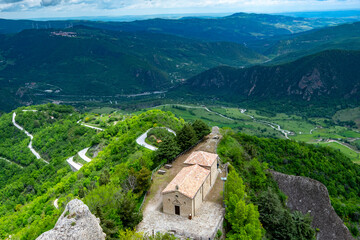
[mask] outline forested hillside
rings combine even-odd
[[[360,50],[360,22],[356,22],[354,23],[344,24],[342,25],[314,30],[287,37],[272,44],[267,41],[255,43],[252,47],[267,56],[273,58],[270,64],[280,63],[284,63],[295,60],[302,57],[326,50],[333,49],[356,50]]]
[[[70,170],[69,166],[65,163],[65,159],[73,155],[78,151],[90,145],[91,137],[95,135],[95,131],[84,127],[76,123],[79,116],[77,112],[70,106],[61,106],[50,104],[49,105],[35,106],[31,110],[37,110],[37,112],[28,111],[24,112],[25,108],[16,109],[17,115],[16,120],[24,126],[27,131],[34,135],[33,145],[36,151],[40,154],[42,158],[47,160],[49,164],[36,158],[31,152],[28,147],[30,139],[25,133],[16,128],[11,121],[12,113],[2,115],[0,119],[1,129],[0,143],[1,149],[0,161],[2,166],[0,177],[1,180],[0,191],[1,196],[0,201],[0,215],[1,217],[18,210],[20,206],[32,201],[38,196],[42,195],[50,187],[57,183]]]
[[[265,239],[308,239],[306,240],[315,239],[315,230],[311,227],[312,217],[308,214],[304,215],[296,211],[292,212],[286,205],[286,196],[280,191],[276,182],[272,179],[271,175],[267,170],[269,165],[256,156],[249,155],[243,143],[237,141],[237,134],[234,134],[230,129],[224,131],[225,135],[218,147],[217,151],[222,161],[230,163],[230,172],[225,187],[226,221],[225,225],[229,239],[251,239],[256,240]]]
[[[360,51],[329,50],[305,57],[293,62],[285,64],[272,66],[256,66],[247,68],[239,69],[228,67],[220,67],[208,70],[190,79],[182,85],[175,89],[170,95],[191,97],[195,99],[208,98],[223,100],[234,103],[243,100],[257,100],[274,102],[284,100],[289,103],[304,102],[308,102],[321,106],[325,104],[330,105],[342,102],[358,102],[360,72],[358,66],[360,62]]]
[[[233,143],[232,148],[220,148],[219,152],[225,155],[226,159],[231,160],[235,167],[242,173],[245,178],[250,176],[254,183],[258,183],[259,179],[263,179],[262,185],[266,183],[263,176],[259,175],[251,177],[252,171],[259,171],[259,167],[254,165],[250,171],[243,170],[249,160],[252,159],[249,163],[260,161],[262,165],[283,173],[299,176],[305,176],[322,182],[328,189],[331,199],[331,203],[337,213],[343,220],[354,236],[358,236],[359,217],[360,205],[359,190],[360,176],[360,166],[354,163],[348,158],[338,151],[329,147],[322,147],[293,141],[267,138],[259,138],[238,133],[231,136]],[[250,181],[249,192],[257,188]],[[259,210],[261,213],[261,205],[259,205]]]
[[[155,34],[114,32],[81,27],[71,29],[61,30],[27,30],[14,35],[0,35],[0,81],[2,85],[0,102],[4,103],[0,108],[4,110],[10,110],[15,106],[54,99],[62,100],[67,97],[73,100],[98,98],[110,96],[114,98],[151,91],[158,91],[165,90],[177,83],[217,65],[241,66],[264,61],[266,58],[239,44],[222,42],[212,43],[180,38],[179,37]]]
[[[0,220],[1,226],[0,237],[4,238],[11,234],[16,238],[25,239],[34,239],[43,232],[52,228],[67,202],[76,196],[82,198],[93,212],[102,219],[102,227],[110,239],[118,235],[118,231],[123,228],[133,228],[141,218],[137,211],[144,192],[148,186],[148,181],[151,173],[150,169],[156,167],[159,163],[152,152],[136,144],[136,138],[154,125],[170,127],[175,130],[179,130],[184,122],[175,118],[172,114],[154,110],[125,120],[97,135],[92,139],[91,144],[97,144],[101,141],[105,141],[106,148],[90,163],[86,164],[77,172],[71,172],[69,167],[64,161],[70,153],[60,151],[54,155],[49,165],[43,163],[33,164],[19,172],[14,172],[13,183],[9,184],[1,189],[2,200]],[[72,134],[72,129],[63,129],[57,132],[64,139]],[[135,189],[127,182],[129,177],[137,179],[138,184]],[[46,126],[41,119],[55,112],[50,108],[48,112],[39,117],[40,125]],[[55,198],[59,199],[60,208],[56,209],[53,205]],[[60,107],[59,115],[67,111],[72,108]],[[38,110],[43,109],[48,107],[39,105]],[[26,119],[30,119],[30,115],[26,114]],[[37,132],[42,135],[44,129]],[[51,149],[51,145],[43,147]],[[81,140],[81,135],[76,138]],[[87,143],[82,139],[82,144]],[[50,126],[43,129],[53,128]],[[31,128],[31,124],[26,125]],[[55,164],[54,159],[58,159]],[[84,127],[78,124],[80,128]]]

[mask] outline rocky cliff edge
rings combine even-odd
[[[317,233],[317,240],[352,240],[354,239],[348,229],[336,213],[331,204],[327,188],[320,182],[310,178],[290,175],[283,174],[275,171],[270,171],[274,179],[278,184],[280,189],[288,196],[287,205],[293,211],[299,211],[304,214],[309,213],[313,218],[312,227],[320,229]]]
[[[58,220],[54,228],[51,230],[44,233],[37,238],[37,240],[105,240],[106,235],[103,231],[99,224],[100,220],[93,215],[90,211],[87,205],[85,205],[81,200],[75,199],[67,204],[64,211]]]

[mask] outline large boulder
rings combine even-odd
[[[274,180],[278,183],[279,187],[288,197],[287,202],[287,206],[292,210],[300,211],[304,214],[309,213],[313,218],[312,227],[320,229],[317,235],[317,240],[354,240],[350,232],[341,219],[336,213],[331,204],[329,195],[326,186],[320,182],[310,178],[290,175],[283,174],[275,171],[271,171]]]
[[[85,205],[81,200],[75,199],[68,203],[64,211],[58,220],[54,228],[51,230],[44,233],[37,238],[37,240],[105,240],[106,235],[103,231],[99,224],[100,220],[93,215],[90,211],[87,205]]]

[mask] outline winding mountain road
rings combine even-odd
[[[143,134],[136,139],[137,144],[138,144],[150,150],[155,151],[158,149],[158,148],[149,144],[145,142],[146,137],[147,139],[147,133],[153,128],[148,129],[144,134]],[[166,129],[170,132],[174,134],[176,137],[176,132],[168,128],[164,128]]]
[[[104,129],[89,125],[85,124],[86,123],[81,123],[81,120],[80,120],[78,121],[77,122],[77,123],[83,126],[97,130],[102,131],[104,131]]]
[[[83,165],[79,163],[78,163],[73,160],[76,155],[75,155],[71,157],[70,157],[66,160],[67,162],[70,166],[73,171],[77,171],[80,170]],[[87,152],[89,148],[86,148],[81,150],[76,154],[79,155],[84,161],[88,162],[92,162],[90,161],[93,160],[86,156],[86,152]]]
[[[12,122],[14,126],[25,133],[30,139],[30,143],[29,143],[28,147],[33,154],[37,159],[40,159],[46,163],[49,164],[49,162],[45,161],[47,160],[42,159],[39,153],[35,151],[35,150],[32,146],[33,135],[32,135],[28,132],[22,127],[16,123],[15,118],[16,118],[16,114],[14,111],[12,118]]]
[[[77,171],[81,169],[80,168],[82,167],[82,165],[73,161],[73,158],[76,156],[73,156],[71,157],[66,160],[70,166],[73,171]]]
[[[310,134],[312,134],[312,132],[316,130],[318,127],[314,127],[316,128],[310,130]]]
[[[78,154],[83,160],[87,162],[91,162],[91,159],[90,158],[86,156],[86,152],[90,149],[88,148],[86,148],[78,152]]]

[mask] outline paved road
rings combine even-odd
[[[58,206],[58,199],[55,199],[53,203],[53,204],[56,209],[60,208]]]
[[[73,171],[78,171],[83,165],[79,163],[73,161],[73,158],[76,156],[73,156],[71,157],[66,160],[70,166]],[[82,150],[77,153],[84,161],[89,162],[93,159],[90,159],[90,158],[86,156],[86,152],[87,152],[89,148],[86,148]]]
[[[151,108],[155,108],[163,106],[178,106],[188,108],[203,109],[211,113],[215,114],[228,120],[235,121],[234,119],[228,117],[221,114],[217,112],[212,111],[205,106],[192,106],[180,104],[162,104],[164,105],[159,105]]]
[[[146,137],[147,139],[147,133],[153,128],[150,128],[150,129],[146,131],[146,132],[136,139],[136,142],[140,145],[150,150],[154,151],[158,149],[158,148],[149,144],[145,142]],[[166,128],[168,131],[172,133],[176,136],[176,135],[175,131],[172,130],[168,128]]]
[[[87,162],[91,162],[92,158],[91,160],[90,158],[86,156],[86,152],[87,152],[89,148],[86,148],[78,152],[78,154],[83,160]]]
[[[310,134],[312,134],[313,131],[317,129],[317,127],[315,127],[315,128],[310,130]]]
[[[16,113],[14,112],[13,114],[12,121],[15,127],[22,131],[29,137],[30,137],[30,142],[28,146],[28,147],[35,156],[37,159],[41,159],[46,163],[48,164],[50,163],[45,160],[41,158],[40,154],[37,152],[35,150],[32,146],[33,135],[32,135],[28,132],[22,127],[16,123],[15,119],[16,117]]]
[[[102,131],[104,131],[104,129],[96,127],[82,123],[81,124],[81,120],[80,120],[78,121],[77,122],[77,123],[82,125],[83,126],[97,130]]]
[[[72,169],[74,171],[78,171],[82,166],[82,165],[73,161],[74,156],[71,157],[66,160]]]
[[[104,131],[104,129],[103,129],[89,125],[82,123],[81,124],[81,125],[86,127],[101,131]]]

